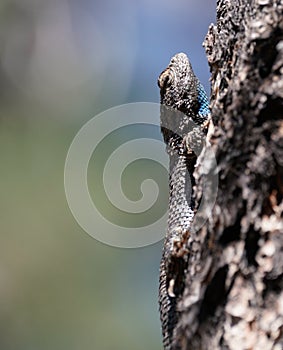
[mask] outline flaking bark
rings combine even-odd
[[[184,239],[183,248],[187,255],[188,264],[185,273],[185,286],[183,295],[178,305],[178,322],[174,335],[174,349],[202,349],[206,350],[223,349],[241,350],[245,349],[266,350],[283,348],[283,176],[283,2],[263,0],[239,0],[235,1],[223,0],[217,2],[217,24],[210,27],[204,43],[211,71],[211,109],[214,128],[210,140],[217,161],[218,181],[219,181],[217,199],[207,222],[193,237],[193,243],[188,247]],[[206,161],[203,156],[195,172],[196,184],[195,190],[197,202],[202,198],[205,183],[210,180],[202,175],[202,168]]]

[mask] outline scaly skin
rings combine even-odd
[[[184,278],[183,273],[186,260],[177,254],[178,243],[188,234],[194,215],[194,204],[191,194],[191,190],[194,183],[193,171],[197,155],[201,147],[203,136],[201,127],[207,122],[209,114],[209,106],[206,94],[198,79],[194,74],[189,60],[185,54],[179,53],[172,58],[168,66],[160,75],[158,81],[161,99],[161,129],[170,159],[170,172],[169,185],[170,189],[168,227],[164,245],[160,269],[159,302],[163,336],[164,350],[177,350],[172,343],[174,330],[178,317],[177,303],[183,291]]]

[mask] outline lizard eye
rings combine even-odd
[[[158,81],[158,85],[160,89],[164,89],[168,87],[172,84],[173,80],[173,75],[171,69],[166,68],[160,75]]]

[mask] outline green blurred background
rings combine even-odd
[[[0,130],[1,178],[0,307],[0,350],[78,350],[161,349],[161,335],[157,302],[159,265],[162,243],[138,249],[120,249],[106,246],[87,235],[77,224],[68,207],[64,191],[64,163],[69,146],[79,129],[96,114],[116,105],[139,101],[158,102],[159,96],[156,80],[159,74],[167,65],[171,56],[180,50],[189,53],[194,69],[208,90],[208,70],[202,43],[209,24],[214,21],[215,1],[179,0],[134,1],[59,0],[55,1],[31,0],[2,0],[0,4]]]

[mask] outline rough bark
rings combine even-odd
[[[187,257],[187,264],[184,293],[178,305],[179,315],[174,337],[174,349],[194,349],[256,349],[260,350],[283,349],[283,199],[283,2],[274,0],[223,0],[217,2],[217,24],[210,27],[204,43],[211,71],[211,107],[214,130],[210,138],[213,150],[216,156],[219,183],[216,202],[206,224],[190,238],[191,243],[184,241],[182,248]],[[210,180],[202,175],[203,165],[199,165],[195,172],[197,201],[204,194],[205,186]],[[204,165],[206,160],[202,158],[199,163]]]

